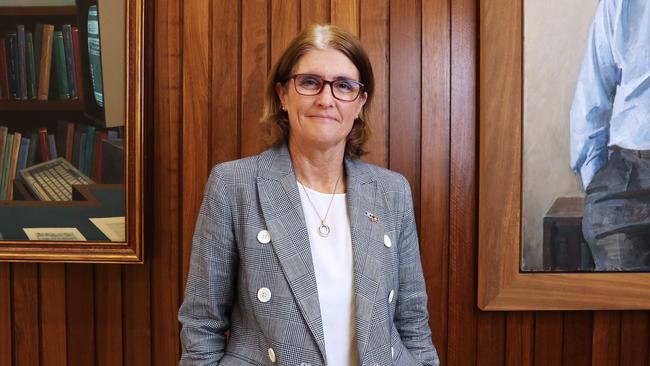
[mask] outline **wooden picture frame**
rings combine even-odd
[[[650,309],[650,273],[539,273],[522,273],[520,269],[521,247],[522,169],[523,75],[523,0],[480,0],[479,109],[479,210],[478,305],[481,310],[561,310]]]
[[[56,210],[68,207],[95,207],[99,205],[97,197],[107,192],[108,197],[124,197],[118,206],[125,217],[125,240],[91,239],[84,241],[51,241],[15,240],[5,236],[5,240],[0,240],[0,261],[25,262],[75,262],[98,263],[144,263],[144,244],[143,235],[144,211],[145,143],[145,112],[147,100],[144,90],[148,81],[145,63],[145,43],[145,27],[145,0],[123,0],[125,17],[124,37],[125,51],[115,62],[123,59],[125,87],[118,90],[119,100],[118,114],[123,118],[120,137],[123,148],[123,169],[120,173],[121,184],[102,184],[86,186],[73,186],[73,199],[78,198],[78,202],[58,202],[46,203],[37,200],[13,201],[0,201],[0,209],[6,212],[19,212],[33,208],[41,210]],[[74,11],[73,6],[62,6],[60,11],[54,7],[37,7],[30,9],[26,6],[24,11],[17,7],[13,9],[0,9],[4,17],[10,17],[16,14],[16,21],[24,21],[25,17],[43,17],[33,22],[47,22],[53,16],[65,16]],[[15,101],[10,100],[0,104],[0,112],[4,109],[15,113],[37,107],[30,107],[28,103],[48,103],[47,109],[74,103],[65,101]],[[83,106],[90,99],[87,95],[74,102]],[[79,22],[79,34],[81,39],[86,24]],[[31,226],[27,218],[18,223],[23,227]],[[98,3],[94,0],[76,1],[77,6],[81,3]],[[14,183],[14,192],[20,192],[19,183]],[[79,221],[87,221],[88,217],[83,216]],[[40,14],[44,11],[49,11],[45,17]],[[47,114],[37,109],[36,113]],[[106,118],[104,127],[109,127]],[[103,94],[108,93],[105,85]],[[102,43],[102,53],[106,50]],[[118,195],[111,193],[120,191]],[[84,113],[89,113],[86,107]],[[94,118],[89,114],[88,119]]]

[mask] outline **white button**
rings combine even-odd
[[[274,363],[276,362],[276,356],[274,350],[271,348],[269,348],[268,351],[268,355],[271,362]]]
[[[391,358],[394,358],[394,349],[395,348],[391,347]]]
[[[392,242],[389,236],[388,235],[384,235],[384,243],[386,247],[390,248],[392,246]]]
[[[269,232],[266,230],[261,230],[257,235],[257,240],[261,243],[265,244],[270,242],[271,241],[271,237]]]
[[[260,288],[257,293],[258,300],[263,303],[264,303],[268,302],[271,298],[271,292],[268,288],[262,287],[264,288]]]
[[[394,290],[391,290],[389,294],[388,300],[389,304],[390,302],[391,304],[394,296]],[[270,292],[269,295],[270,297]]]

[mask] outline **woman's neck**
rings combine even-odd
[[[336,185],[336,193],[346,193],[345,177],[343,165],[344,152],[339,149],[334,149],[326,151],[322,151],[315,149],[306,149],[289,143],[289,150],[296,178],[300,183],[311,189],[324,193],[332,193]]]

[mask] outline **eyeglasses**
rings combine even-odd
[[[296,74],[291,76],[289,80],[293,79],[296,92],[301,95],[308,96],[314,96],[320,94],[325,85],[329,84],[333,97],[341,101],[350,102],[356,100],[360,94],[364,89],[364,85],[354,80],[346,79],[339,79],[331,81],[325,80],[318,75],[308,74]]]

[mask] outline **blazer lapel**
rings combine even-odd
[[[377,187],[377,182],[365,163],[346,159],[347,183],[347,195],[354,263],[355,321],[355,328],[360,360],[363,361],[369,341],[371,324],[375,316],[374,312],[382,268],[381,263],[384,229],[381,221],[384,216],[384,206],[383,197]],[[374,222],[368,217],[367,213],[379,216],[379,222]]]
[[[314,337],[325,360],[324,337],[315,274],[311,253],[311,249],[300,198],[287,147],[283,147],[269,150],[261,156],[257,181],[257,187],[263,214],[271,239],[272,244],[281,266],[304,319]]]

